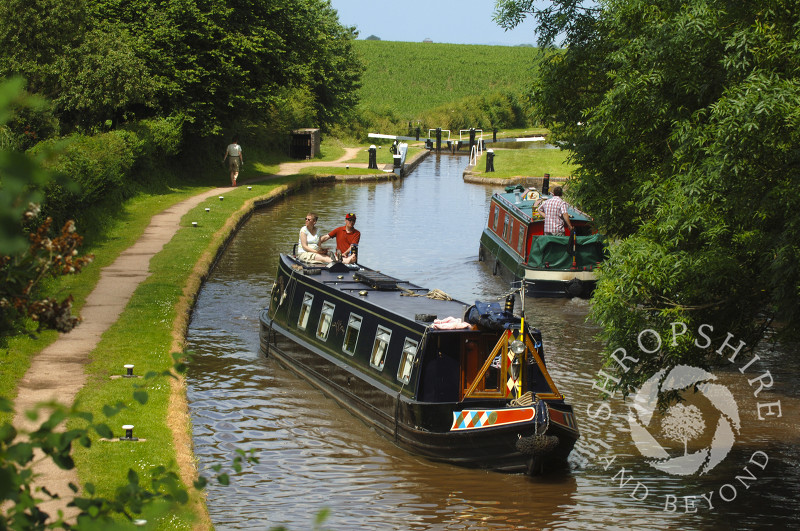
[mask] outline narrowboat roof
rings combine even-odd
[[[442,292],[421,287],[408,281],[389,276],[361,265],[336,263],[326,264],[310,264],[302,262],[289,255],[281,254],[281,260],[285,266],[294,270],[299,275],[307,275],[316,282],[350,296],[358,298],[368,303],[384,309],[388,312],[410,320],[428,323],[436,319],[443,319],[449,317],[464,319],[466,310],[472,305],[455,299],[445,300],[433,297]]]
[[[520,191],[495,193],[493,198],[510,210],[517,210],[529,218],[529,221],[537,217],[533,209],[537,200],[526,199],[527,195],[526,190]],[[571,219],[578,221],[594,221],[591,217],[568,203],[568,213]],[[554,196],[547,194],[540,194],[541,200],[546,200]]]

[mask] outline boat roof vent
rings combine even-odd
[[[354,280],[364,283],[377,290],[388,291],[397,290],[399,289],[397,285],[401,281],[397,279],[376,271],[360,271],[353,274]]]

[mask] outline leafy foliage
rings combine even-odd
[[[164,466],[153,466],[144,479],[132,469],[128,470],[127,483],[118,487],[113,496],[107,497],[98,494],[93,484],[89,483],[83,486],[83,492],[67,504],[79,510],[76,522],[65,522],[62,515],[51,515],[43,511],[40,503],[57,498],[45,488],[34,488],[32,467],[40,452],[60,468],[70,471],[75,465],[72,456],[73,444],[89,448],[97,436],[113,440],[112,430],[104,423],[95,421],[92,414],[75,407],[67,408],[57,403],[39,404],[28,416],[34,421],[47,411],[46,417],[37,429],[29,433],[20,433],[9,423],[0,424],[0,508],[0,529],[36,530],[41,529],[94,529],[117,525],[121,517],[128,521],[158,519],[177,506],[189,503],[188,491],[176,473]],[[244,463],[259,463],[253,452],[238,451],[231,466],[236,473],[241,472]],[[56,428],[71,419],[79,419],[87,427],[65,430]],[[231,482],[228,473],[219,473],[220,465],[217,469],[216,480],[223,486]],[[106,416],[112,416],[125,409],[125,404],[106,407]],[[204,489],[209,480],[202,476],[192,486],[197,489]],[[11,403],[0,396],[0,411],[11,411]],[[161,375],[149,374],[146,378],[174,375],[170,372]],[[137,399],[141,402],[148,400],[144,391]],[[78,486],[70,485],[77,494]]]
[[[93,258],[78,256],[77,248],[82,242],[82,237],[76,233],[74,222],[66,222],[59,236],[51,236],[52,218],[48,218],[32,230],[26,228],[35,222],[39,209],[37,202],[43,197],[37,187],[43,187],[50,179],[50,175],[41,169],[39,162],[26,155],[6,150],[0,150],[0,203],[4,207],[0,225],[3,229],[0,233],[0,334],[6,334],[11,330],[22,331],[25,318],[29,318],[38,323],[39,329],[52,329],[67,333],[77,324],[78,318],[71,315],[71,296],[60,302],[50,297],[41,297],[38,292],[42,279],[76,273]],[[22,93],[22,81],[14,80],[0,84],[0,127],[12,116],[6,109],[13,103],[29,105]]]
[[[55,111],[65,130],[95,131],[143,118],[184,116],[190,131],[206,137],[248,121],[260,122],[271,110],[281,107],[287,91],[299,90],[312,94],[311,111],[315,125],[325,128],[342,119],[354,105],[362,67],[352,49],[355,29],[342,26],[327,0],[255,0],[232,2],[221,0],[134,0],[129,2],[70,0],[0,0],[0,17],[12,23],[0,28],[0,76],[16,74],[27,76],[31,92],[44,95],[54,102]]]
[[[552,126],[555,137],[571,150],[580,169],[569,191],[615,241],[594,297],[593,317],[602,325],[609,363],[618,373],[622,391],[648,377],[655,369],[680,362],[708,366],[721,357],[715,351],[730,332],[753,348],[775,318],[782,320],[779,337],[797,335],[800,315],[800,248],[796,234],[800,224],[798,185],[800,181],[800,53],[800,13],[797,2],[782,0],[735,3],[717,0],[663,1],[613,0],[600,5],[574,0],[555,0],[539,11],[531,1],[498,1],[497,19],[510,28],[527,15],[541,20],[540,45],[553,45],[558,35],[566,35],[567,50],[549,57],[533,90],[537,113]],[[689,331],[674,342],[666,340],[654,354],[641,353],[635,341],[640,330],[651,329],[669,339],[674,322],[684,323]],[[609,356],[618,348],[624,348],[640,362],[627,372]],[[701,324],[711,325],[713,346],[701,349],[697,331]]]
[[[79,318],[71,315],[72,297],[68,296],[60,302],[50,297],[42,297],[38,295],[37,289],[44,278],[78,273],[84,265],[92,261],[92,256],[79,257],[77,248],[82,242],[82,237],[76,233],[74,223],[70,221],[65,224],[59,236],[53,238],[49,237],[52,218],[47,218],[30,236],[30,247],[21,255],[0,256],[0,332],[4,333],[19,326],[23,319],[27,317],[38,323],[39,330],[45,329],[69,332],[78,324]],[[33,217],[33,212],[29,211],[25,214]]]

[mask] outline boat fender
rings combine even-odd
[[[416,321],[427,322],[433,322],[437,317],[437,315],[433,314],[417,314],[415,315],[415,319]]]
[[[572,297],[578,297],[582,294],[583,290],[583,282],[577,278],[573,278],[566,284],[565,291]]]
[[[557,436],[547,435],[541,435],[537,434],[532,436],[524,437],[520,435],[515,444],[517,450],[521,453],[528,455],[540,456],[551,452],[559,445],[559,440]]]

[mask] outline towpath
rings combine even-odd
[[[148,277],[150,260],[171,240],[179,228],[181,218],[199,204],[229,188],[225,187],[209,190],[176,204],[153,217],[149,225],[136,243],[120,254],[116,261],[102,270],[98,284],[88,297],[80,313],[83,320],[71,333],[59,335],[56,341],[45,348],[33,358],[29,369],[19,383],[13,423],[19,432],[29,432],[39,427],[38,423],[30,421],[24,414],[40,403],[54,401],[64,404],[72,404],[78,391],[86,384],[85,366],[88,362],[90,353],[95,349],[103,333],[116,321],[140,283]],[[63,470],[47,459],[38,459],[33,469],[38,476],[36,485],[45,486],[60,498],[39,505],[46,512],[54,516],[59,510],[63,511],[68,521],[74,521],[78,511],[66,505],[74,497],[68,483],[78,484],[76,470]],[[345,154],[335,162],[309,161],[281,164],[276,175],[292,175],[309,166],[358,167],[366,168],[367,164],[346,163],[362,148],[347,148]],[[272,175],[245,181],[241,184],[269,179]],[[174,431],[186,431],[183,426],[171,425]],[[192,477],[192,471],[182,477]],[[192,466],[188,462],[183,466]]]

